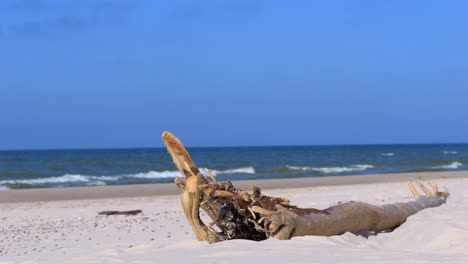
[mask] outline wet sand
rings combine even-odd
[[[0,191],[0,203],[43,201],[77,200],[88,199],[100,199],[113,198],[136,197],[158,196],[165,195],[176,195],[180,192],[173,183],[166,184],[138,184],[132,185],[98,186],[31,189],[9,190]],[[347,185],[352,184],[364,184],[405,181],[417,178],[431,179],[446,178],[468,178],[468,171],[455,171],[453,172],[431,172],[409,173],[366,175],[300,178],[256,180],[234,181],[236,187],[246,190],[250,190],[252,185],[256,185],[266,190],[286,188],[293,188],[323,186]]]

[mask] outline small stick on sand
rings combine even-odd
[[[98,215],[107,215],[105,216],[114,215],[136,215],[142,213],[142,210],[138,209],[138,210],[119,211],[104,211],[98,212]]]

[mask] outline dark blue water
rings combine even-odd
[[[468,170],[468,144],[434,144],[432,145],[372,145],[330,146],[258,147],[189,148],[187,149],[199,167],[208,167],[213,170],[219,179],[260,179],[306,177],[321,177],[341,175],[371,174],[405,172]],[[102,185],[172,182],[174,177],[179,175],[168,153],[162,149],[113,149],[91,150],[48,150],[26,151],[0,151],[0,189],[16,188],[62,187],[69,186]]]

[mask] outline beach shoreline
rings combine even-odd
[[[58,201],[71,200],[96,199],[125,198],[176,195],[180,193],[177,187],[172,183],[160,183],[158,184],[137,184],[121,185],[99,186],[86,186],[74,187],[52,188],[10,189],[0,191],[0,203],[13,203]],[[466,171],[420,172],[379,174],[336,176],[271,179],[243,180],[232,181],[238,189],[251,190],[252,185],[256,185],[264,190],[270,190],[288,188],[293,188],[363,184],[381,183],[402,182],[418,178],[426,180],[431,180],[445,178],[468,178],[468,170]]]
[[[450,193],[447,203],[439,207],[424,210],[408,218],[405,223],[393,231],[381,233],[367,238],[348,233],[339,236],[325,237],[314,236],[296,237],[288,241],[270,239],[260,242],[241,240],[231,240],[211,245],[197,240],[183,213],[177,188],[173,184],[165,185],[160,184],[40,189],[9,190],[0,192],[4,200],[0,205],[0,263],[152,263],[156,261],[164,263],[250,263],[262,261],[270,263],[310,263],[312,259],[319,263],[420,263],[465,263],[468,259],[468,195],[465,191],[468,187],[468,171],[455,172],[413,173],[356,176],[246,181],[235,181],[234,185],[249,188],[252,183],[264,189],[264,194],[291,199],[291,203],[306,208],[323,209],[344,201],[361,201],[377,205],[381,204],[410,201],[414,199],[405,181],[416,178],[438,183],[442,191],[446,187]],[[143,213],[132,216],[99,216],[98,212],[108,210],[138,210]],[[209,219],[202,213],[202,220],[208,223]]]

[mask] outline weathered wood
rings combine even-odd
[[[378,206],[360,202],[352,202],[342,203],[323,210],[311,208],[301,208],[289,204],[289,199],[272,197],[261,194],[260,188],[254,186],[251,194],[243,190],[236,189],[230,181],[218,182],[209,169],[205,170],[210,174],[213,182],[211,183],[203,176],[178,138],[168,132],[163,132],[163,140],[177,167],[184,177],[186,183],[180,178],[176,178],[175,183],[182,191],[181,198],[183,210],[198,239],[212,243],[230,239],[249,239],[258,241],[271,237],[279,239],[289,239],[294,236],[317,235],[326,236],[337,235],[349,232],[357,234],[366,231],[380,232],[393,229],[404,223],[408,217],[426,208],[436,207],[445,203],[449,192],[438,192],[438,185],[431,185],[434,191],[430,191],[421,182],[414,181],[426,195],[421,197],[411,182],[407,183],[416,200],[404,203],[387,204]],[[213,221],[209,226],[204,224],[199,215],[200,206]],[[214,227],[220,230],[216,231]]]

